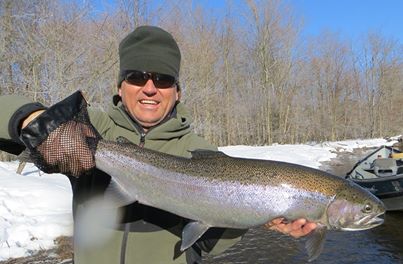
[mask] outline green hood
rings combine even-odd
[[[150,129],[147,133],[146,137],[150,140],[169,140],[183,136],[191,132],[191,127],[192,119],[188,112],[183,104],[179,102],[176,106],[176,108],[174,111],[173,116],[161,124],[157,126]],[[124,109],[124,107],[121,101],[114,101],[114,104],[110,108],[108,112],[110,117],[112,118],[117,125],[134,132],[140,136],[142,129],[129,115]]]
[[[89,110],[91,122],[95,127],[104,139],[115,140],[120,136],[124,137],[135,144],[140,144],[147,148],[174,155],[186,157],[190,157],[193,150],[202,149],[216,150],[218,149],[196,134],[192,130],[192,119],[182,103],[178,103],[170,117],[162,123],[152,128],[145,134],[142,127],[133,120],[125,110],[119,97],[115,96],[112,104],[107,112],[103,112],[96,109]]]

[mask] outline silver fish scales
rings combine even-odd
[[[262,225],[275,218],[282,217],[290,221],[301,218],[318,223],[318,227],[307,239],[306,246],[310,261],[316,259],[322,250],[327,230],[363,230],[375,227],[383,223],[383,219],[379,217],[386,211],[381,201],[369,192],[349,181],[312,168],[284,162],[230,157],[220,152],[206,151],[193,151],[191,160],[141,148],[124,140],[119,143],[100,140],[95,154],[96,166],[110,175],[112,179],[105,196],[117,206],[122,206],[136,201],[194,220],[183,229],[181,250],[188,248],[211,227],[216,227],[246,229]]]

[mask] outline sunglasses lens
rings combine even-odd
[[[176,78],[170,75],[155,73],[150,73],[138,71],[133,70],[126,73],[124,73],[125,79],[128,83],[133,85],[140,86],[144,86],[150,78],[152,79],[155,86],[155,87],[160,88],[169,88],[173,86],[176,82]]]
[[[144,86],[148,80],[149,78],[150,77],[146,74],[142,72],[138,71],[132,71],[128,73],[127,72],[125,79],[128,83],[133,85],[140,86]]]
[[[156,73],[154,74],[153,75],[153,79],[154,85],[158,88],[168,88],[172,87],[175,83],[176,82],[175,77],[169,75]]]

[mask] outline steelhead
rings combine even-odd
[[[284,162],[230,157],[220,152],[208,151],[200,151],[192,152],[192,158],[182,158],[142,148],[128,142],[111,142],[99,140],[95,155],[96,167],[111,176],[111,182],[105,193],[106,198],[113,200],[115,205],[122,206],[136,201],[143,204],[161,209],[192,220],[183,230],[181,250],[187,249],[211,227],[246,229],[262,225],[275,218],[281,217],[291,221],[302,217],[319,225],[307,238],[306,247],[310,262],[318,257],[323,247],[327,230],[341,230],[350,231],[370,229],[383,223],[383,219],[379,217],[386,211],[382,202],[368,191],[363,189],[354,183],[319,170]]]

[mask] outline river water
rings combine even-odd
[[[388,212],[385,217],[385,221],[383,225],[373,229],[362,231],[351,232],[329,231],[326,237],[324,248],[319,258],[310,263],[331,264],[347,263],[356,264],[393,264],[403,263],[403,211],[401,212]],[[262,228],[250,229],[241,241],[219,256],[205,258],[203,263],[214,264],[269,264],[279,264],[283,263],[292,264],[308,263],[307,256],[304,246],[305,238],[296,239],[271,231],[266,230]],[[323,165],[322,169],[342,177],[348,172],[359,159],[364,157],[369,150],[359,150],[359,152],[339,154],[337,158]]]

